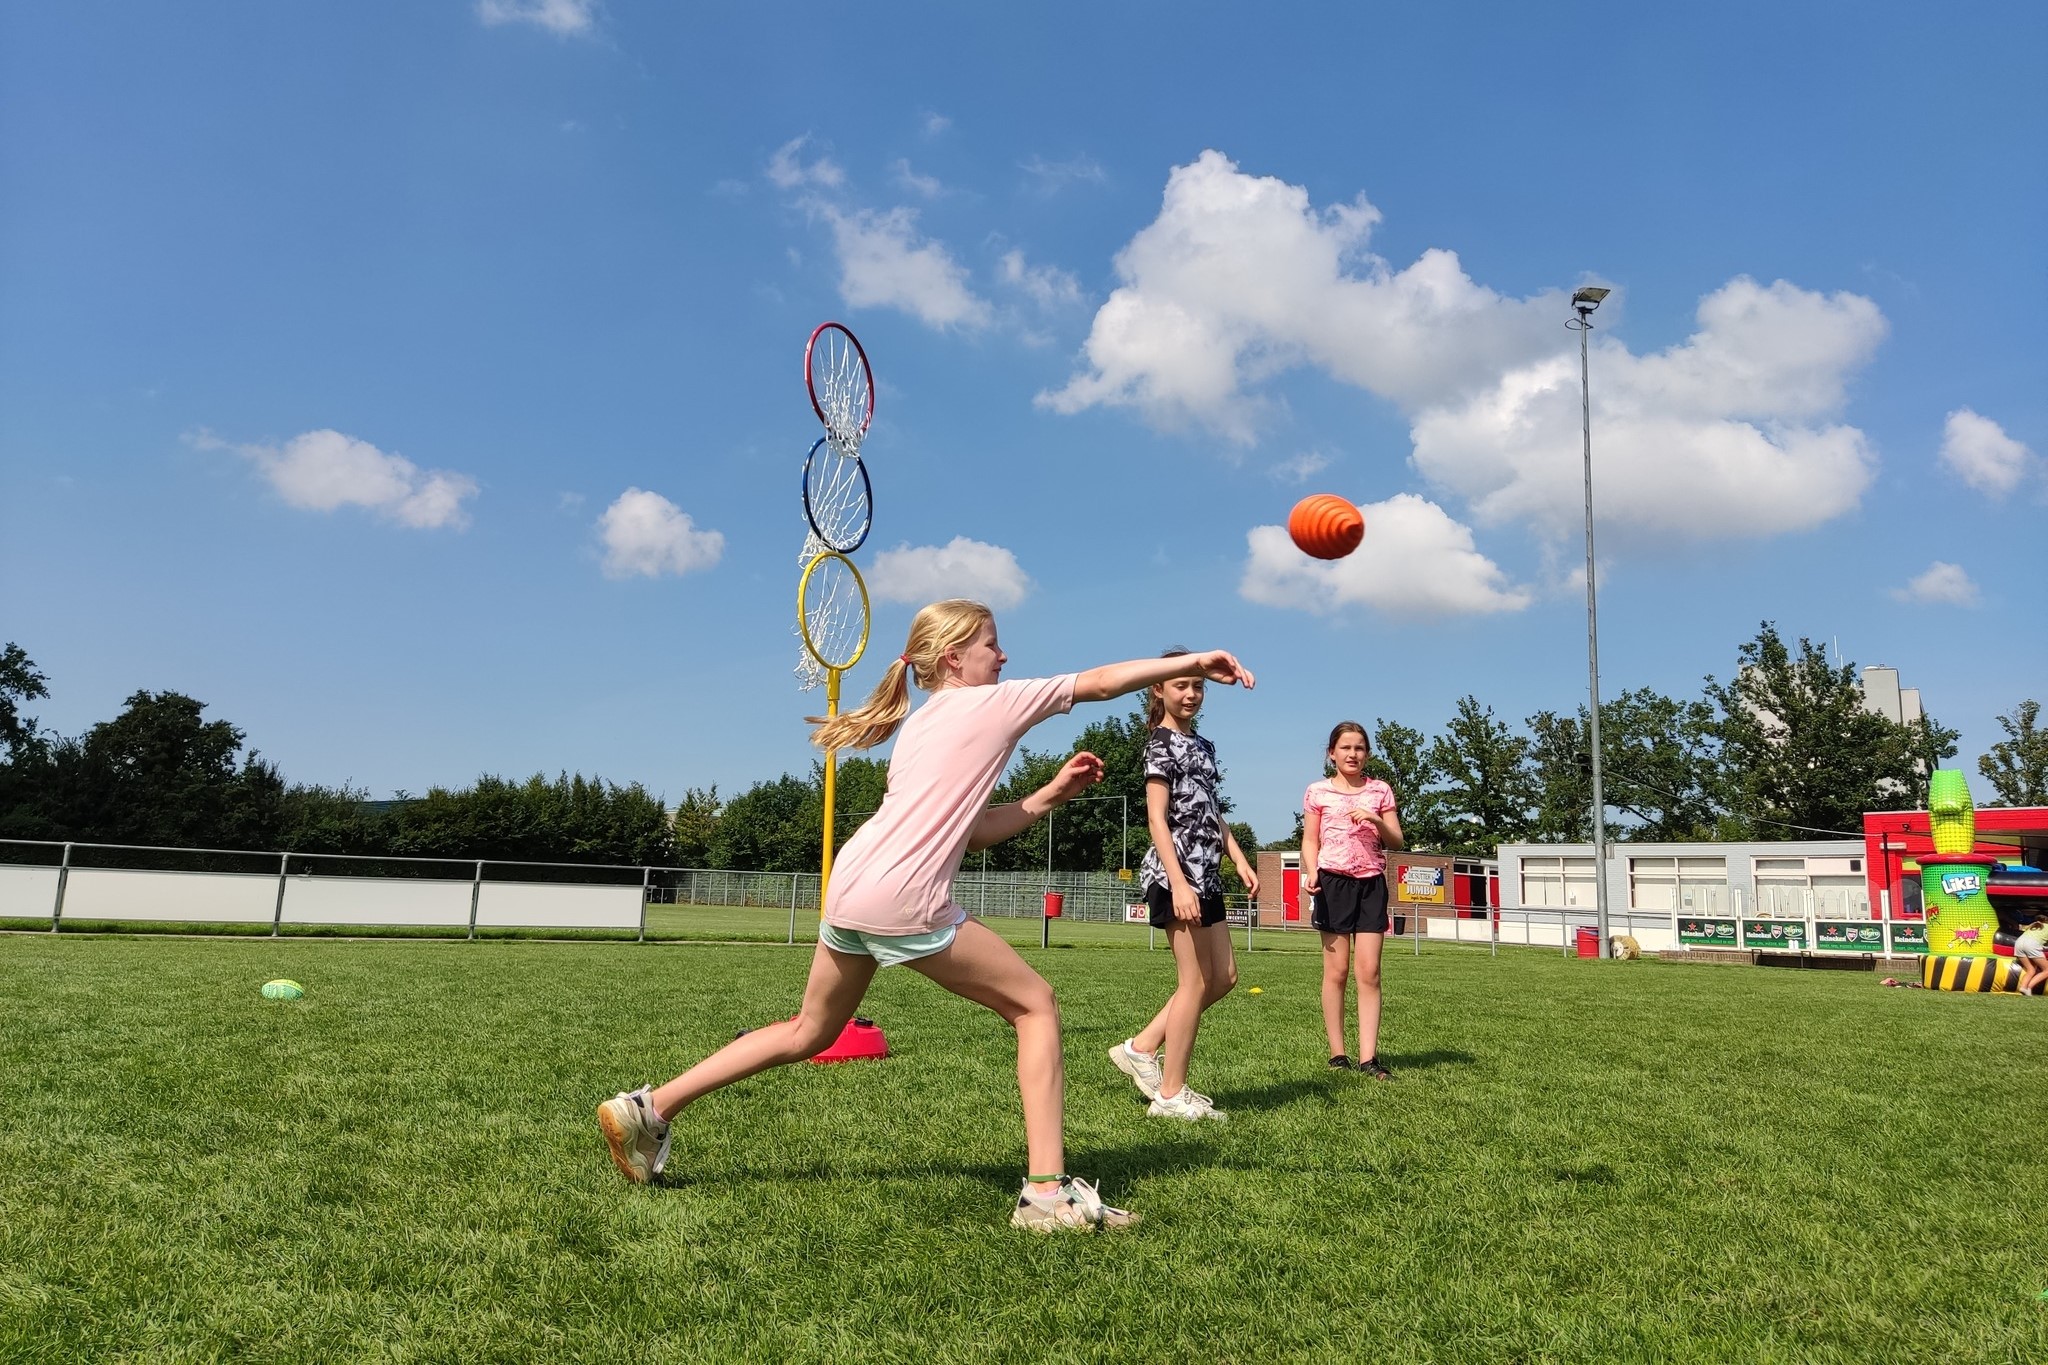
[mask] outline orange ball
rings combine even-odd
[[[1365,530],[1365,521],[1362,512],[1348,500],[1332,494],[1315,494],[1304,498],[1293,507],[1288,520],[1288,532],[1295,545],[1309,556],[1326,560],[1340,559],[1353,552],[1361,544]]]

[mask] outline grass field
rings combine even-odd
[[[708,1099],[681,1118],[667,1187],[628,1187],[605,1160],[590,1107],[795,1006],[808,954],[774,946],[283,941],[12,935],[0,947],[0,1360],[540,1360],[1988,1360],[2048,1359],[2048,1235],[2010,1191],[2038,1188],[2046,1013],[2036,1001],[1881,990],[1869,974],[1574,961],[1530,951],[1389,953],[1389,1058],[1401,1079],[1379,1086],[1323,1067],[1313,953],[1259,951],[1244,957],[1240,992],[1210,1013],[1194,1079],[1233,1114],[1228,1126],[1155,1122],[1102,1057],[1169,989],[1166,955],[1106,947],[1030,954],[1056,985],[1068,1025],[1070,1165],[1147,1218],[1127,1233],[1042,1240],[1005,1225],[1023,1159],[1009,1033],[998,1021],[906,972],[884,972],[867,1005],[899,1055],[883,1063],[785,1068]],[[256,985],[281,974],[308,985],[301,1003],[263,1002]]]

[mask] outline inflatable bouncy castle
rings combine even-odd
[[[1984,992],[2016,991],[2022,973],[2012,958],[1996,954],[2001,919],[1991,897],[1992,876],[1998,859],[1975,851],[1975,811],[1964,774],[1959,770],[1936,770],[1930,777],[1929,805],[1934,853],[1920,858],[1927,951],[1923,964],[1923,985],[1935,989]]]

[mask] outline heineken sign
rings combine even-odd
[[[1815,922],[1815,947],[1820,950],[1877,953],[1884,951],[1882,924],[1874,921],[1822,922]]]
[[[1805,947],[1805,927],[1803,922],[1760,919],[1744,919],[1741,924],[1744,947],[1799,950]]]

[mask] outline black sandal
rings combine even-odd
[[[1330,1058],[1327,1064],[1329,1068],[1348,1071],[1353,1069],[1353,1064],[1347,1054],[1340,1053]]]

